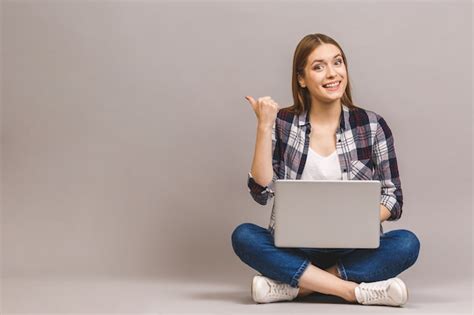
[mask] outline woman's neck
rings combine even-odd
[[[310,116],[310,121],[316,124],[325,126],[329,126],[338,125],[342,108],[340,99],[331,103],[312,102],[309,114]]]

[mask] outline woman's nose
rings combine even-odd
[[[334,77],[336,73],[336,72],[332,67],[328,67],[328,73],[327,73],[329,77]]]

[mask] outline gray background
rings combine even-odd
[[[272,204],[262,207],[252,200],[245,184],[251,164],[256,134],[256,118],[244,95],[271,96],[283,107],[292,105],[290,82],[293,51],[303,35],[319,32],[335,38],[346,52],[355,104],[383,115],[394,135],[404,196],[402,220],[384,223],[385,231],[402,228],[415,232],[422,243],[418,262],[403,274],[405,281],[431,286],[460,282],[472,287],[472,5],[469,1],[443,2],[359,2],[300,1],[270,2],[66,1],[2,1],[1,171],[2,197],[2,277],[71,276],[140,276],[168,279],[190,278],[221,282],[231,279],[249,279],[253,272],[234,255],[229,237],[235,227],[245,221],[267,226]]]

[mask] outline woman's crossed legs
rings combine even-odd
[[[326,294],[337,295],[349,301],[355,301],[354,288],[361,282],[371,282],[383,280],[394,277],[414,264],[418,256],[420,244],[416,235],[407,230],[396,230],[387,232],[381,235],[379,248],[373,249],[329,249],[307,248],[275,248],[273,237],[269,230],[252,223],[242,223],[232,232],[232,245],[235,252],[242,261],[265,276],[288,284],[294,287],[300,287],[300,294],[305,295],[314,291]]]

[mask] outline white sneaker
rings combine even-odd
[[[406,303],[408,296],[408,291],[403,281],[399,278],[392,278],[387,280],[368,283],[361,282],[355,290],[355,293],[358,303],[368,305],[379,305],[400,306]]]
[[[299,292],[299,288],[294,288],[288,284],[284,283],[265,277],[261,275],[254,275],[251,288],[252,299],[257,303],[268,303],[280,301],[290,301],[296,298]]]

